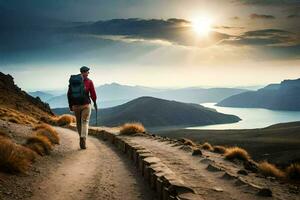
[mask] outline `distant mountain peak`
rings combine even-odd
[[[263,88],[256,91],[248,92],[241,93],[227,98],[218,103],[217,105],[222,106],[234,107],[257,108],[264,108],[276,110],[281,110],[300,111],[300,79],[295,79],[293,80],[284,80],[279,84],[270,84]]]
[[[113,85],[117,86],[121,86],[122,85],[116,82],[113,82],[109,85],[112,85],[115,86]]]

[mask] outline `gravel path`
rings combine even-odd
[[[40,157],[27,174],[23,175],[12,175],[0,173],[0,199],[10,200],[15,199],[23,199],[38,200],[42,199],[53,200],[70,200],[91,199],[112,200],[116,199],[129,200],[147,200],[156,199],[154,194],[146,184],[135,168],[129,160],[113,146],[110,143],[99,140],[93,137],[89,137],[87,141],[87,149],[82,151],[79,147],[79,141],[78,134],[72,130],[56,127],[61,139],[61,144],[55,147],[50,156]],[[6,123],[5,126],[14,131],[21,133],[26,129],[26,132],[30,132],[28,127],[22,127]]]
[[[83,150],[79,149],[78,136],[75,132],[67,129],[57,128],[62,142],[57,153],[61,158],[56,169],[54,170],[39,183],[37,188],[33,191],[33,195],[30,199],[36,200],[41,199],[65,199],[63,200],[71,199],[75,200],[84,199],[122,199],[127,200],[150,199],[154,199],[152,192],[147,187],[143,180],[139,178],[137,173],[133,166],[130,165],[129,161],[112,146],[104,142],[90,136],[87,141],[87,149]]]

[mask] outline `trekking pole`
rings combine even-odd
[[[96,108],[96,126],[98,126],[97,123],[97,116],[98,110]]]
[[[98,123],[97,124],[97,120],[98,108],[96,103],[94,103],[94,106],[96,114],[96,127]]]

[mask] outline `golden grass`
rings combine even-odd
[[[20,152],[19,154],[21,157],[26,159],[32,162],[35,161],[38,155],[36,152],[31,149],[21,145],[17,145],[18,151]]]
[[[25,146],[35,151],[40,155],[49,155],[51,150],[52,150],[52,145],[50,141],[47,137],[43,136],[39,135],[41,136],[34,136],[27,138]]]
[[[182,138],[181,140],[185,146],[186,145],[196,147],[197,146],[196,143],[195,143],[191,140],[186,138]]]
[[[30,160],[27,159],[27,155],[24,155],[27,153],[24,153],[24,149],[12,142],[11,140],[7,139],[0,139],[0,167],[3,171],[11,173],[22,172],[22,173],[27,171],[27,170],[30,166]]]
[[[272,164],[267,162],[268,161],[263,161],[258,164],[259,172],[265,176],[270,176],[278,178],[283,178],[285,177],[285,173],[281,170],[276,167],[276,166]]]
[[[68,114],[64,114],[60,116],[44,116],[40,118],[40,121],[48,124],[62,126],[71,125],[69,124],[74,123],[76,122],[76,118],[72,115]]]
[[[39,155],[42,156],[46,155],[44,149],[42,145],[38,143],[32,143],[30,144],[25,144],[25,147],[30,149],[35,152]]]
[[[286,177],[290,179],[291,180],[293,180],[300,181],[300,163],[294,163],[292,164],[286,168]]]
[[[7,121],[18,124],[22,124],[21,119],[20,121],[18,117],[9,117],[8,116]]]
[[[34,125],[32,129],[32,130],[45,129],[54,129],[51,125],[44,123],[41,123]]]
[[[200,147],[203,147],[201,148],[209,151],[213,151],[213,148],[211,144],[207,142],[206,142]]]
[[[58,120],[58,117],[54,116],[56,117],[42,116],[40,119],[40,121],[48,124],[55,125],[56,125],[56,121]]]
[[[52,145],[53,144],[58,144],[60,143],[60,139],[57,132],[55,131],[56,130],[52,131],[48,129],[40,129],[38,130],[34,133],[38,136],[44,136],[48,138]]]
[[[1,109],[0,107],[0,119],[14,123],[27,125],[31,125],[38,122],[37,121],[37,120],[30,116],[18,111],[14,109],[2,107]]]
[[[126,135],[130,135],[138,133],[145,133],[145,129],[143,125],[140,123],[125,123],[122,127],[121,125],[120,134]]]
[[[60,139],[57,132],[56,131],[53,127],[47,124],[43,123],[41,124],[39,124],[33,127],[33,130],[36,130],[36,135],[41,136],[45,136],[49,139],[52,144],[58,144],[60,143]]]
[[[247,161],[251,158],[250,157],[247,151],[244,149],[237,147],[230,147],[232,148],[227,148],[225,155],[225,158],[229,160],[238,159],[238,160]]]
[[[213,152],[221,154],[225,154],[227,149],[226,148],[226,147],[218,145],[217,145],[213,147]]]
[[[9,136],[5,133],[1,131],[0,132],[0,139],[1,137],[4,138],[9,138]]]
[[[59,116],[57,120],[56,119],[56,124],[59,126],[64,126],[69,125],[77,120],[75,118],[73,115],[68,114],[64,114],[64,115]]]

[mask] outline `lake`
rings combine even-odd
[[[274,124],[288,122],[296,121],[300,121],[300,111],[285,111],[271,110],[259,108],[239,108],[225,107],[221,107],[214,105],[217,103],[204,103],[200,104],[206,107],[213,108],[222,113],[235,115],[241,118],[242,120],[238,122],[229,124],[209,125],[206,126],[188,127],[188,129],[246,129],[261,128],[269,126]]]

